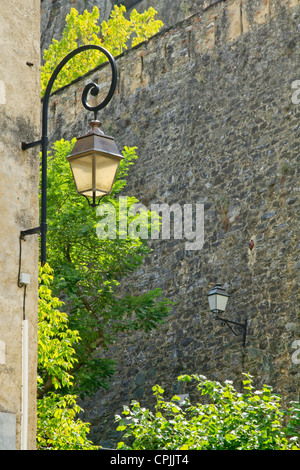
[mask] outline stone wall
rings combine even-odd
[[[115,3],[125,5],[129,14],[134,8],[139,12],[141,12],[149,8],[149,6],[153,7],[157,12],[157,18],[163,21],[165,29],[200,11],[201,9],[209,7],[209,6],[214,0],[142,0],[138,1],[132,0],[119,1],[115,1]]]
[[[97,443],[112,445],[115,434],[114,414],[135,398],[147,406],[151,403],[152,387],[156,382],[165,388],[167,395],[187,392],[177,386],[177,375],[184,373],[200,373],[217,380],[231,379],[239,387],[242,371],[251,372],[257,387],[267,382],[288,401],[299,397],[299,267],[299,116],[299,70],[300,1],[228,0],[207,8],[121,55],[117,60],[119,75],[118,89],[112,101],[100,117],[106,133],[114,136],[120,149],[124,146],[137,146],[140,157],[130,174],[126,193],[134,195],[150,209],[153,203],[204,205],[204,246],[198,250],[188,250],[184,239],[152,240],[153,254],[146,260],[142,269],[126,281],[126,287],[138,292],[161,286],[165,295],[175,302],[170,319],[158,330],[148,335],[137,333],[119,338],[107,353],[118,360],[118,367],[110,391],[99,390],[95,396],[84,401],[85,419],[92,423],[92,438]],[[52,139],[69,138],[86,132],[89,118],[80,103],[81,90],[91,78],[109,86],[110,68],[103,66],[92,74],[54,94],[51,109]],[[243,350],[241,338],[212,318],[208,311],[207,293],[216,281],[223,283],[230,294],[226,315],[231,320],[248,322],[247,344]],[[248,248],[250,239],[255,240],[253,249]]]
[[[38,238],[35,234],[22,242],[22,272],[30,275],[30,283],[26,289],[18,287],[19,256],[20,252],[19,237],[21,231],[39,226],[38,194],[39,172],[39,151],[31,149],[25,152],[21,150],[21,142],[37,140],[40,136],[40,5],[38,0],[14,0],[10,2],[1,2],[0,29],[0,159],[0,214],[1,218],[0,231],[1,252],[0,257],[0,449],[34,449],[36,436],[36,392],[38,277]],[[21,360],[27,358],[22,352],[22,343],[25,344],[23,333],[28,324],[29,353],[28,358],[28,372],[26,376],[26,365]],[[22,390],[24,395],[28,385],[28,406],[22,402]],[[26,417],[28,411],[28,425]]]
[[[94,6],[99,7],[100,16],[99,21],[107,20],[111,11],[113,0],[41,0],[41,50],[42,52],[49,47],[53,39],[60,40],[65,26],[65,19],[68,13],[69,14],[72,7],[76,8],[81,15],[86,9],[91,12]]]

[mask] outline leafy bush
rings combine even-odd
[[[83,410],[76,404],[77,396],[66,392],[73,386],[73,377],[70,372],[76,361],[74,346],[80,339],[77,331],[70,329],[67,315],[59,310],[63,304],[60,300],[52,295],[51,286],[53,279],[53,271],[47,263],[39,271],[38,356],[38,373],[37,380],[39,393],[50,382],[56,391],[40,396],[37,401],[37,449],[42,450],[59,450],[96,449],[87,437],[89,430],[89,423],[82,422],[78,417],[78,413]]]
[[[206,396],[205,403],[193,405],[187,399],[181,406],[177,395],[168,402],[163,397],[164,390],[158,385],[153,387],[157,402],[154,412],[141,407],[137,401],[133,401],[131,408],[125,406],[123,413],[126,419],[116,416],[116,420],[120,422],[117,431],[125,431],[124,438],[128,440],[129,444],[122,442],[118,443],[118,449],[133,450],[186,450],[190,449],[195,450],[299,450],[298,438],[294,435],[295,427],[291,426],[288,431],[284,426],[285,412],[280,409],[280,397],[272,393],[271,387],[264,385],[261,391],[254,390],[251,375],[244,374],[244,393],[240,393],[235,390],[231,381],[226,381],[223,385],[215,381],[207,380],[205,376],[191,375],[180,376],[177,380],[190,382],[194,379],[202,396]],[[297,418],[297,413],[292,413],[293,419]]]

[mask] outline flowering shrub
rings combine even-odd
[[[170,401],[166,401],[163,397],[164,390],[158,385],[152,387],[157,400],[155,412],[141,407],[137,401],[133,401],[131,408],[125,406],[123,413],[127,420],[115,416],[119,422],[118,431],[126,431],[123,437],[128,440],[129,444],[124,442],[118,443],[118,449],[137,450],[173,450],[177,449],[188,450],[299,450],[299,443],[294,426],[284,427],[285,412],[280,409],[280,397],[272,393],[271,387],[264,385],[261,391],[254,390],[251,375],[244,374],[244,393],[238,393],[234,388],[231,381],[226,381],[223,385],[215,381],[207,380],[205,376],[191,375],[179,376],[178,381],[196,381],[198,389],[202,395],[208,397],[203,404],[192,405],[188,399],[180,406],[178,396],[174,396]],[[295,413],[290,413],[291,421],[296,420]]]

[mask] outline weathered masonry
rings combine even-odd
[[[13,0],[9,2],[1,1],[0,29],[0,219],[0,354],[0,450],[35,449],[36,444],[37,344],[38,292],[38,238],[36,234],[22,242],[22,254],[21,273],[26,275],[22,278],[26,282],[19,288],[18,281],[21,230],[30,229],[39,225],[38,191],[39,177],[39,152],[29,150],[25,153],[21,149],[21,141],[31,139],[39,138],[40,120],[40,5],[39,0]]]
[[[148,336],[138,333],[130,337],[121,337],[108,353],[118,360],[118,368],[111,389],[105,392],[101,390],[91,399],[84,402],[85,418],[92,423],[92,437],[96,443],[109,441],[115,437],[114,414],[134,398],[146,405],[150,402],[152,385],[159,383],[169,393],[186,393],[177,386],[177,375],[184,373],[200,373],[217,380],[232,379],[238,386],[242,371],[252,373],[257,386],[267,382],[287,400],[297,399],[299,394],[300,359],[299,292],[299,154],[300,122],[299,61],[300,1],[231,0],[215,3],[120,56],[117,60],[119,75],[118,91],[101,117],[105,132],[114,136],[119,146],[137,146],[140,157],[130,174],[126,191],[150,208],[153,203],[204,205],[204,246],[199,250],[187,250],[184,239],[152,240],[153,253],[138,272],[126,284],[137,290],[160,287],[175,304],[172,315],[162,328]],[[51,139],[72,137],[86,131],[89,117],[81,110],[81,92],[90,75],[53,95],[51,111],[54,132]],[[237,321],[248,318],[247,344],[243,351],[241,340],[212,318],[208,311],[207,292],[216,281],[225,284],[230,296],[226,316]],[[110,68],[103,66],[92,73],[92,78],[105,85],[110,81]],[[249,248],[251,238],[255,246]]]

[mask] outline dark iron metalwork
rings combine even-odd
[[[94,45],[87,45],[79,47],[67,55],[58,65],[53,72],[48,83],[43,100],[42,121],[42,139],[30,143],[22,142],[22,151],[36,146],[41,145],[42,155],[42,167],[41,196],[41,221],[40,226],[33,229],[25,230],[21,232],[21,239],[30,234],[41,233],[41,264],[44,265],[46,261],[46,245],[47,223],[47,155],[48,139],[47,135],[48,131],[48,110],[49,100],[53,84],[62,68],[75,56],[83,51],[95,49],[101,52],[107,57],[112,69],[112,77],[110,89],[105,99],[99,104],[95,106],[90,106],[87,102],[87,98],[89,91],[93,96],[97,96],[99,92],[99,86],[94,83],[87,84],[82,94],[82,105],[89,111],[93,111],[96,120],[97,112],[108,104],[112,97],[115,91],[117,83],[117,67],[114,58],[107,50],[100,46]]]
[[[243,335],[243,346],[244,348],[246,344],[247,326],[247,319],[242,323],[231,321],[227,319],[217,316],[213,317],[220,321],[221,321],[222,325],[227,325],[230,330],[231,330],[233,334],[237,336],[241,334]],[[232,325],[233,325],[237,327],[239,331],[237,332],[238,331],[231,326]]]

